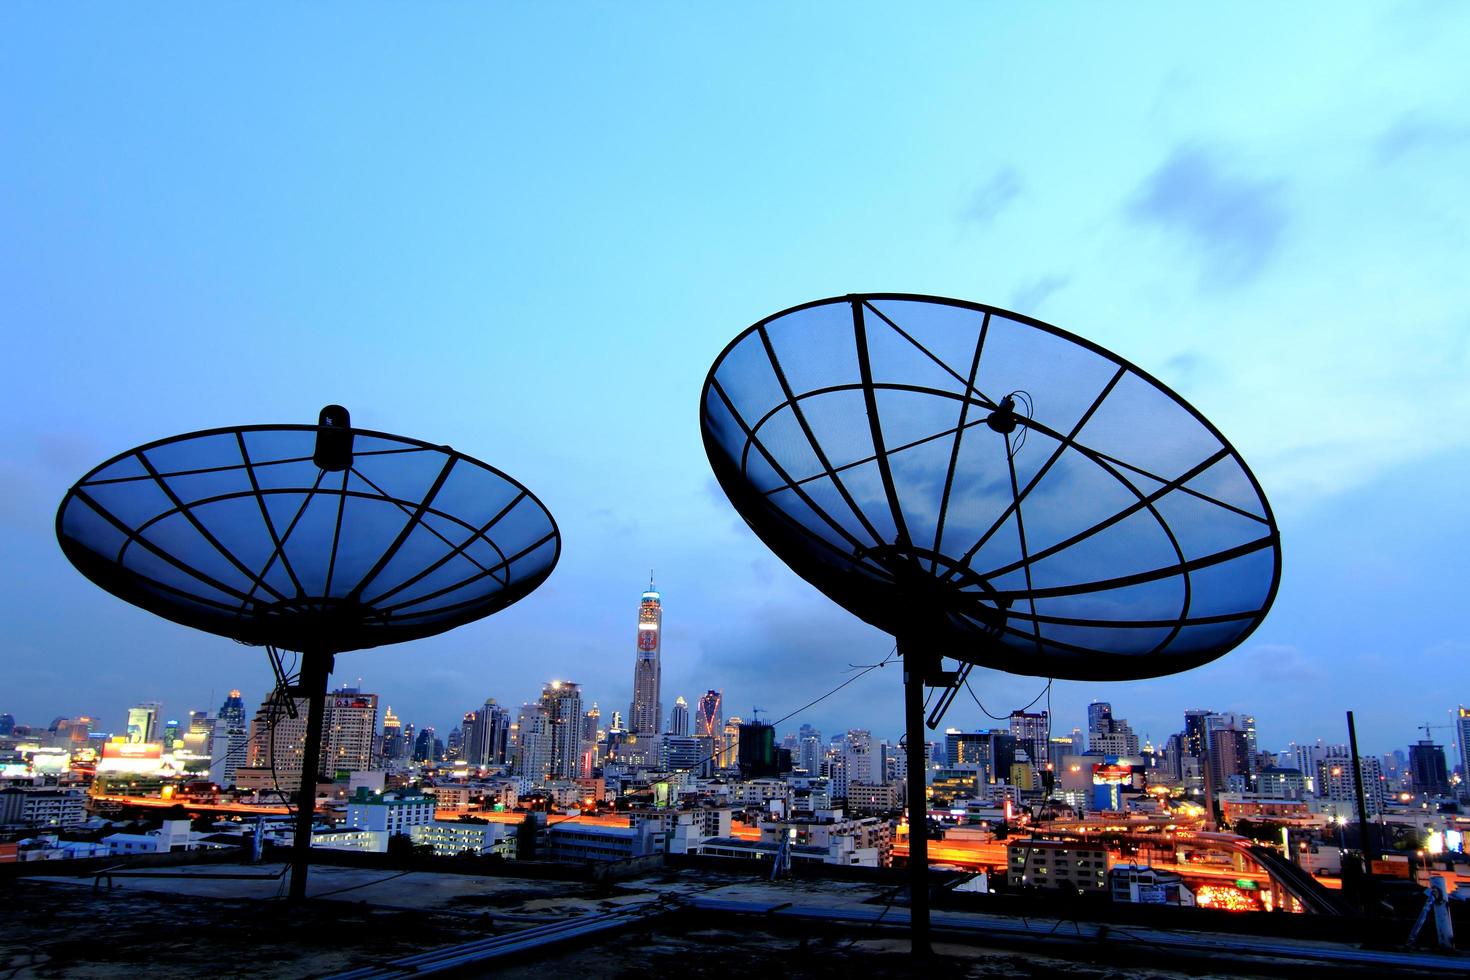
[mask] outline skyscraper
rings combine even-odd
[[[427,763],[437,761],[436,744],[437,740],[435,728],[431,726],[426,726],[418,732],[413,753],[415,761]]]
[[[548,776],[554,779],[574,779],[582,776],[583,732],[585,721],[579,684],[554,680],[544,687],[541,698],[541,707],[546,717],[549,740]]]
[[[779,772],[775,743],[775,727],[756,721],[739,725],[738,736],[737,763],[743,779],[775,777]]]
[[[284,792],[294,791],[300,786],[305,742],[308,704],[304,698],[289,699],[273,691],[256,711],[248,744],[248,764],[238,774],[238,785],[247,789],[278,788]],[[362,694],[358,689],[343,688],[329,694],[325,700],[318,775],[330,779],[338,772],[366,771],[372,768],[372,750],[377,723],[377,694]],[[286,710],[286,700],[294,701],[295,717]]]
[[[1425,796],[1440,796],[1447,795],[1449,791],[1449,780],[1443,747],[1426,738],[1409,746],[1409,758],[1414,789],[1418,793]]]
[[[1110,702],[1094,701],[1088,705],[1087,713],[1088,721],[1088,752],[1095,752],[1099,750],[1093,746],[1093,738],[1104,736],[1112,733],[1112,710]]]
[[[362,693],[359,689],[343,687],[328,695],[323,722],[323,748],[322,773],[330,775],[338,771],[353,772],[370,770],[373,766],[373,743],[377,728],[378,695]]]
[[[533,780],[544,780],[549,772],[551,760],[551,742],[547,715],[541,704],[526,703],[521,706],[516,725],[516,747],[513,772],[517,776]]]
[[[156,741],[158,736],[159,716],[162,706],[156,702],[144,702],[129,709],[127,725],[127,742],[132,743],[144,743]]]
[[[462,756],[472,766],[481,767],[505,764],[508,760],[511,721],[509,712],[492,698],[488,698],[480,709],[465,715],[462,721]]]
[[[460,733],[459,746],[459,757],[472,766],[480,765],[475,758],[475,748],[477,744],[477,711],[470,711],[463,715],[459,729]]]
[[[671,711],[669,733],[674,735],[685,736],[689,734],[689,726],[690,722],[688,705],[684,697],[678,696]]]
[[[294,792],[300,786],[306,733],[308,704],[305,698],[292,699],[273,690],[254,715],[248,749],[248,765],[237,773],[237,785],[244,789],[273,789],[282,793]],[[327,732],[324,725],[322,744],[327,742]],[[289,700],[295,715],[286,708]]]
[[[403,733],[400,721],[388,705],[385,710],[381,740],[381,757],[385,763],[391,763],[399,761],[405,753],[403,743]]]
[[[1013,711],[1009,718],[1010,733],[1016,739],[1017,747],[1025,749],[1032,764],[1036,766],[1043,766],[1048,760],[1048,748],[1049,719],[1046,711],[1033,714],[1022,711]]]
[[[731,716],[726,721],[720,741],[720,754],[717,760],[717,765],[721,768],[734,767],[737,763],[737,756],[739,733],[743,720],[740,716]]]
[[[1203,758],[1208,750],[1207,733],[1209,723],[1208,719],[1215,713],[1201,708],[1185,711],[1185,741],[1188,754],[1197,758]]]
[[[871,735],[868,730],[849,730],[840,743],[840,751],[834,761],[831,777],[831,791],[834,798],[846,798],[850,787],[855,784],[871,785],[878,781],[875,771]]]
[[[1455,724],[1461,775],[1460,791],[1462,795],[1470,791],[1470,760],[1467,760],[1467,751],[1470,751],[1470,712],[1462,704],[1458,708]]]
[[[715,737],[721,734],[723,730],[722,701],[722,691],[708,690],[706,694],[699,699],[694,734],[700,737]]]
[[[808,724],[803,724],[798,731],[798,747],[797,752],[798,764],[809,776],[820,776],[821,768],[825,753],[821,732]]]
[[[239,689],[232,689],[219,708],[216,729],[222,728],[227,738],[226,756],[223,768],[223,781],[227,786],[235,783],[237,770],[247,764],[247,748],[249,739],[244,702]]]
[[[660,640],[662,614],[660,593],[655,590],[651,574],[648,590],[642,594],[638,618],[633,697],[630,707],[629,725],[632,733],[639,736],[660,735],[662,722],[660,692],[661,679]]]

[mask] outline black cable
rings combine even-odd
[[[875,931],[886,915],[895,903],[898,896],[908,889],[908,885],[906,884],[890,890],[883,909],[878,916],[868,925],[867,930],[856,935],[841,949],[845,951],[867,936],[871,932]]]
[[[811,707],[825,700],[853,682],[871,671],[883,667],[896,656],[897,648],[895,643],[894,649],[880,662],[865,668],[821,696],[771,723],[772,727],[780,724]]]
[[[410,870],[404,870],[376,880],[360,883],[309,896],[313,899],[320,899],[358,889],[384,883],[414,872]]]
[[[987,717],[997,721],[1009,721],[1009,716],[998,716],[988,711],[970,686],[968,679],[965,679],[964,685],[979,708]],[[1021,712],[1027,711],[1045,696],[1048,696],[1053,682],[1049,679],[1047,684],[1040,693],[1025,706],[1017,710]]]
[[[826,693],[770,723],[773,728],[832,696],[861,677],[874,670],[886,666],[897,654],[897,644],[882,661],[863,668]],[[693,771],[725,754],[726,749],[722,748],[712,755],[693,764],[670,772],[668,776],[672,776]],[[667,785],[669,779],[658,781]],[[569,814],[565,819],[573,819]],[[551,825],[548,818],[547,827]]]

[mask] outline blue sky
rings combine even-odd
[[[0,317],[7,343],[0,386],[0,522],[8,584],[0,600],[0,709],[32,723],[83,711],[117,727],[129,702],[158,698],[174,716],[239,686],[254,701],[270,683],[262,654],[149,617],[87,584],[55,548],[51,517],[67,487],[102,458],[152,438],[222,424],[311,421],[326,402],[347,404],[357,424],[451,444],[527,482],[556,514],[566,540],[560,568],[539,592],[503,614],[436,639],[340,657],[338,679],[362,678],[406,719],[443,727],[487,695],[518,704],[552,677],[577,680],[606,711],[628,703],[637,596],[652,565],[666,597],[665,699],[723,687],[732,711],[782,714],[840,682],[847,663],[879,660],[892,644],[797,581],[746,532],[714,484],[698,438],[698,388],[723,344],[754,320],[801,301],[856,291],[917,291],[987,302],[1037,316],[1110,347],[1173,386],[1215,422],[1252,465],[1279,514],[1286,562],[1273,614],[1241,650],[1186,676],[1116,685],[1057,683],[1058,728],[1080,723],[1086,701],[1100,696],[1158,741],[1179,727],[1185,707],[1254,711],[1266,746],[1319,736],[1343,740],[1342,711],[1354,708],[1368,749],[1400,747],[1470,694],[1464,633],[1470,397],[1470,8],[1449,2],[1187,8],[1159,6],[940,4],[906,17],[883,5],[438,5],[184,8],[6,6],[0,13]],[[828,731],[856,724],[895,738],[900,724],[897,669],[870,674],[802,718]],[[987,673],[976,687],[996,712],[1030,701],[1041,682]],[[956,704],[950,723],[981,723],[974,705]]]

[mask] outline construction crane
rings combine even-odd
[[[1424,730],[1425,734],[1425,741],[1432,741],[1431,729],[1455,728],[1455,726],[1448,724],[1442,724],[1436,725],[1425,722],[1424,724],[1416,726],[1416,728]]]

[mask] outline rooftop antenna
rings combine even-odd
[[[206,430],[163,439],[122,453],[92,470],[68,491],[58,510],[55,529],[64,554],[88,579],[118,597],[180,624],[268,649],[278,676],[278,692],[293,713],[296,697],[309,701],[290,888],[293,901],[305,897],[326,691],[336,654],[435,635],[499,611],[529,594],[549,576],[560,555],[560,535],[549,512],[528,489],[497,469],[446,446],[351,427],[347,409],[332,404],[321,411],[317,425],[258,425]],[[290,679],[280,670],[277,647],[301,653],[299,676]]]
[[[1203,416],[1145,372],[1097,345],[1031,318],[977,303],[904,294],[865,294],[819,300],[775,314],[744,331],[717,357],[702,392],[701,425],[706,452],[722,489],[758,537],[800,575],[852,614],[894,636],[904,667],[910,856],[911,939],[916,955],[930,947],[924,726],[935,728],[974,666],[1050,678],[1116,680],[1157,676],[1193,668],[1224,655],[1258,627],[1274,599],[1280,574],[1279,535],[1267,500],[1239,454]],[[925,687],[938,690],[926,720]]]

